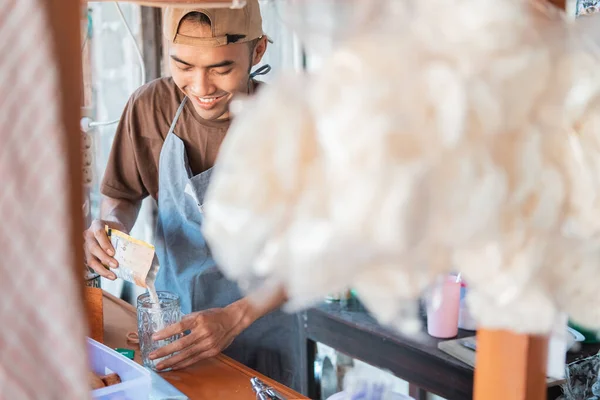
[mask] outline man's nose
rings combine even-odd
[[[201,97],[214,93],[216,89],[209,78],[207,73],[203,71],[199,71],[198,73],[194,75],[193,80],[190,86],[193,95]]]

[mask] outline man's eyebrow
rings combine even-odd
[[[214,64],[206,66],[203,68],[209,69],[229,66],[235,64],[235,62],[231,60],[224,60],[224,61]],[[190,63],[185,61],[174,55],[170,55],[171,58],[177,62],[178,62],[190,67],[194,67],[194,65]]]
[[[219,63],[211,65],[206,66],[205,68],[209,69],[212,68],[216,68],[229,66],[234,64],[234,61],[230,60],[226,60]]]
[[[171,58],[174,60],[187,66],[193,67],[193,65],[181,59],[174,55],[171,55]]]

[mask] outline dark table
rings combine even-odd
[[[314,378],[314,366],[316,343],[318,342],[333,348],[345,354],[380,368],[389,370],[395,375],[411,384],[411,395],[417,399],[424,398],[424,391],[436,394],[449,400],[472,399],[473,369],[455,358],[439,350],[437,346],[441,340],[430,337],[424,332],[416,337],[404,337],[379,325],[357,300],[352,299],[345,303],[324,303],[301,314],[303,329],[303,340],[302,347],[304,364],[300,367],[306,372],[302,378],[302,392],[313,399],[319,398],[319,391]],[[583,345],[578,353],[568,353],[568,362],[597,353],[600,345]],[[561,394],[560,387],[549,388],[548,399],[554,399]],[[459,331],[458,337],[473,336],[475,332]]]

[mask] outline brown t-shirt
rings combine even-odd
[[[101,193],[109,197],[134,201],[143,199],[149,194],[156,199],[158,195],[158,168],[160,151],[177,110],[184,96],[171,78],[160,78],[141,87],[130,98],[126,106],[117,129],[101,188]],[[204,120],[197,114],[191,102],[187,101],[175,127],[175,132],[184,142],[191,170],[195,176],[213,166],[220,146],[230,125],[230,120],[209,121]]]

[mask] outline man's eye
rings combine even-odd
[[[214,71],[217,75],[224,76],[222,75],[227,75],[232,72],[233,69],[231,67],[230,69],[222,71],[220,71],[214,70]]]
[[[192,70],[192,67],[190,66],[178,64],[177,67],[182,71],[187,72]]]

